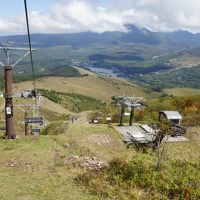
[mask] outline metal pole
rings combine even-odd
[[[160,111],[159,114],[158,121],[160,122],[161,121],[161,117],[162,113]]]
[[[4,68],[5,74],[5,95],[4,93],[5,101],[5,113],[6,127],[6,131],[5,138],[8,139],[14,139],[16,138],[16,134],[14,133],[13,122],[13,104],[12,85],[12,68],[17,64],[30,53],[31,53],[31,48],[29,52],[28,52],[21,58],[12,65],[10,63],[10,50],[26,50],[28,49],[20,48],[9,48],[7,43],[7,47],[0,47],[0,50],[2,50],[6,51],[7,61],[7,65],[0,61],[0,66],[1,64]]]
[[[13,106],[12,89],[12,66],[10,65],[6,65],[5,67],[4,65],[5,77],[5,110],[6,128],[6,138],[9,139],[14,139],[16,138],[16,134],[14,133],[13,122]]]
[[[31,135],[29,133],[29,124],[25,122],[25,136]],[[25,118],[28,117],[28,113],[29,112],[25,111]],[[25,121],[25,120],[24,119],[24,121]]]
[[[131,106],[130,117],[129,126],[133,126],[134,116],[134,106]]]
[[[123,122],[125,109],[123,105],[121,108],[120,121],[119,127],[120,126],[124,126]]]

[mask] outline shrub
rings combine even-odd
[[[170,161],[166,162],[164,166],[159,170],[156,169],[155,163],[153,157],[147,154],[139,154],[128,162],[118,159],[110,161],[110,167],[99,171],[89,171],[84,173],[77,178],[78,182],[83,184],[93,193],[105,199],[183,199],[200,199],[200,174],[199,172],[200,164],[193,164],[185,162],[177,161]]]
[[[41,95],[56,103],[62,102],[60,101],[62,100],[55,91],[51,90],[40,89],[38,90],[41,94]]]
[[[57,121],[57,122],[50,123],[49,125],[42,130],[41,135],[57,135],[64,134],[66,130],[68,127],[68,123],[65,123],[61,121]]]
[[[52,90],[38,89],[39,92],[44,96],[53,102],[61,104],[62,106],[74,112],[79,112],[89,110],[97,110],[101,108],[105,105],[102,101],[91,97],[79,94],[71,93],[67,93],[59,92]]]

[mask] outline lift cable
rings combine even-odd
[[[32,51],[31,39],[30,30],[28,14],[27,4],[26,0],[24,0],[24,4],[26,17],[27,30],[28,36],[29,47],[30,55],[32,70],[32,74],[34,90],[35,102],[34,110],[35,112],[32,117],[27,117],[26,114],[27,114],[25,111],[25,125],[26,133],[24,134],[28,134],[28,126],[29,124],[33,124],[34,129],[32,129],[33,132],[33,130],[37,131],[41,129],[37,127],[34,126],[39,123],[41,127],[42,124],[43,126],[44,120],[44,118],[42,117],[38,117],[38,113],[39,105],[40,100],[38,99],[37,98],[36,89],[35,78],[34,67]]]
[[[31,38],[30,33],[29,22],[28,13],[27,4],[26,0],[24,0],[25,13],[26,17],[26,21],[28,36],[29,47],[30,55],[31,63],[32,71],[32,75],[34,90],[36,89],[35,78],[34,66],[33,59],[32,51]]]

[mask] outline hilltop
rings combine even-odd
[[[124,79],[108,77],[104,76],[99,76],[93,73],[87,72],[89,73],[87,76],[70,78],[64,77],[50,77],[40,78],[36,80],[36,84],[38,89],[54,90],[58,92],[73,93],[89,96],[100,100],[107,101],[111,102],[111,97],[115,95],[129,95],[146,96],[144,89]],[[31,80],[26,82],[22,82],[14,85],[15,90],[18,91],[25,89],[32,88],[32,84]]]

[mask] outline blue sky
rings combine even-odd
[[[1,8],[0,12],[0,16],[6,16],[23,14],[24,12],[24,1],[22,0],[0,0],[0,8]],[[52,5],[54,1],[55,0],[27,0],[27,4],[29,8],[29,9],[34,10],[43,11],[47,11]]]
[[[67,33],[89,31],[101,33],[107,31],[127,31],[125,25],[126,24],[133,24],[138,26],[147,28],[153,31],[163,31],[186,30],[194,32],[200,32],[200,14],[199,10],[200,6],[200,0],[27,0],[31,30],[32,33]],[[0,35],[25,34],[26,30],[24,12],[24,0],[0,0]]]
[[[1,9],[0,14],[0,16],[4,16],[15,15],[23,14],[24,10],[24,0],[0,0]],[[27,4],[30,10],[35,10],[43,12],[48,11],[53,5],[56,1],[57,0],[27,0]],[[109,0],[99,0],[98,3],[99,5],[103,6],[107,6]],[[67,0],[66,1],[67,3]]]
[[[22,0],[0,0],[1,9],[0,14],[0,16],[6,17],[8,16],[17,15],[21,14],[20,15],[24,13],[24,1]],[[27,3],[30,8],[36,10],[42,10],[40,11],[47,10],[49,8],[53,1],[54,0],[27,0]]]

